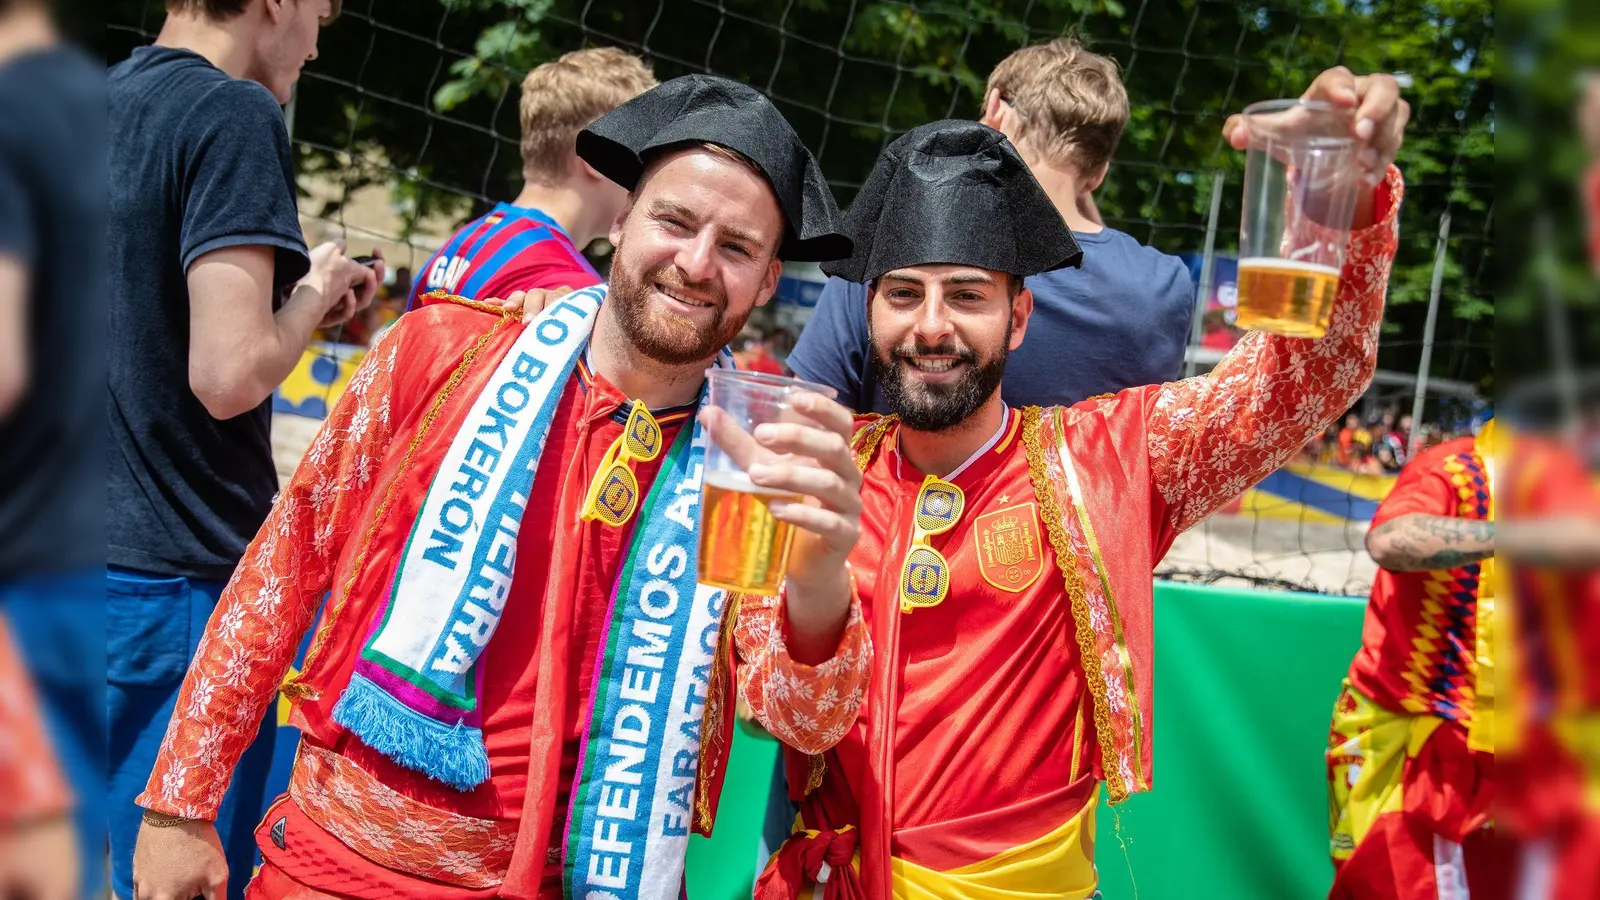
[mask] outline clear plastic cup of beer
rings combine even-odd
[[[1237,326],[1294,337],[1319,338],[1327,329],[1349,240],[1351,219],[1361,185],[1353,133],[1354,111],[1318,101],[1276,100],[1253,104],[1244,110],[1248,134],[1237,285]]]
[[[834,399],[838,393],[833,388],[793,378],[727,369],[708,369],[709,405],[723,411],[744,434],[735,447],[725,447],[713,438],[706,451],[700,508],[698,580],[704,584],[744,593],[773,594],[780,589],[794,537],[794,525],[774,519],[769,506],[776,501],[800,501],[798,496],[756,486],[746,472],[748,465],[776,460],[780,455],[754,444],[753,433],[760,424],[790,422],[812,424],[793,408],[794,399],[804,393],[816,393]]]

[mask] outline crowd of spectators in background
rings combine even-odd
[[[1414,423],[1411,414],[1400,414],[1395,407],[1384,407],[1365,415],[1355,409],[1347,414],[1342,425],[1329,426],[1320,437],[1307,444],[1301,451],[1300,461],[1321,466],[1334,466],[1369,475],[1393,475],[1399,473],[1408,460]],[[1425,423],[1421,426],[1419,451],[1471,433],[1467,428]]]

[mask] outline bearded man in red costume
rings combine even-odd
[[[1320,76],[1306,95],[1351,108],[1373,188],[1364,186],[1327,336],[1312,340],[1252,333],[1207,376],[1128,390],[1063,408],[1011,408],[998,393],[1007,353],[1025,340],[1032,300],[1022,279],[1077,262],[1081,252],[1059,214],[1003,135],[975,123],[941,122],[913,129],[887,148],[845,219],[856,252],[823,271],[868,285],[874,363],[895,414],[861,421],[853,445],[864,474],[862,535],[852,559],[874,646],[873,677],[860,719],[839,744],[822,755],[789,752],[791,791],[802,807],[796,832],[772,859],[757,888],[757,898],[830,898],[1088,898],[1097,890],[1093,854],[1095,806],[1102,781],[1113,803],[1152,786],[1153,662],[1152,571],[1177,536],[1278,467],[1350,406],[1371,380],[1403,186],[1392,161],[1408,114],[1393,78],[1333,70]],[[1226,129],[1235,148],[1247,141],[1237,118]]]
[[[770,732],[813,754],[831,746],[857,714],[871,654],[846,564],[857,535],[859,474],[847,449],[852,416],[830,400],[798,401],[805,419],[762,444],[805,460],[774,480],[807,500],[772,512],[798,527],[783,595],[724,603],[721,591],[695,585],[701,461],[708,438],[696,419],[708,366],[730,363],[722,349],[776,289],[782,260],[833,260],[850,252],[825,180],[788,123],[760,93],[726,79],[688,75],[647,91],[579,134],[578,156],[632,193],[610,234],[616,249],[611,285],[581,290],[528,319],[457,299],[405,315],[369,353],[254,541],[211,618],[141,803],[148,810],[134,864],[139,900],[220,899],[228,874],[211,823],[235,763],[284,677],[325,593],[332,592],[303,670],[284,686],[303,736],[288,792],[273,805],[256,834],[265,861],[249,897],[468,900],[472,898],[678,898],[689,832],[710,833],[737,680]]]

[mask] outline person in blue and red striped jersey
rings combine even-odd
[[[427,262],[416,277],[406,307],[408,311],[428,304],[427,295],[437,290],[477,300],[506,297],[514,291],[536,288],[584,288],[605,280],[582,255],[583,248],[606,233],[626,202],[627,192],[576,157],[576,134],[602,115],[657,84],[652,72],[638,57],[615,48],[593,48],[570,53],[533,69],[523,82],[520,106],[524,186],[513,202],[499,203],[483,216],[460,228]]]

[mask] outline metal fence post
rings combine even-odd
[[[1419,448],[1422,436],[1422,418],[1427,388],[1445,265],[1451,217],[1447,211],[1441,218],[1422,347],[1412,410],[1412,424],[1407,451],[1407,459],[1413,458]]]

